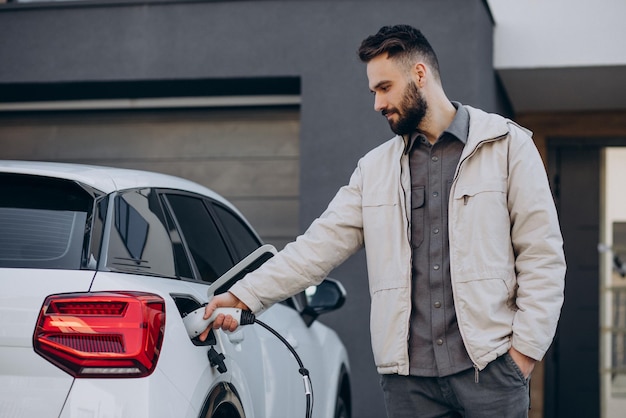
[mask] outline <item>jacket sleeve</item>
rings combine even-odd
[[[566,267],[563,249],[563,243],[555,206],[542,160],[531,138],[517,126],[511,125],[511,140],[509,146],[509,179],[508,202],[511,221],[511,233],[518,287],[516,300],[517,310],[513,324],[512,344],[514,348],[526,355],[537,360],[542,358],[553,340],[563,301],[564,281]]]
[[[296,294],[313,285],[318,284],[334,269],[363,246],[361,176],[360,167],[356,168],[348,184],[340,189],[322,215],[313,222],[304,234],[300,236],[259,268],[248,275],[231,287],[230,291],[256,313],[266,309],[273,304]]]

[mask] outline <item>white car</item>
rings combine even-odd
[[[277,337],[258,325],[240,326],[233,334],[215,330],[205,343],[189,337],[183,318],[206,303],[211,294],[227,291],[228,286],[273,255],[234,206],[208,188],[180,178],[150,172],[58,163],[0,161],[0,417],[114,418],[294,418],[308,416],[308,390],[296,359]],[[315,320],[318,314],[341,307],[345,294],[340,284],[328,279],[319,286],[267,310],[257,318],[274,329],[292,345],[310,374],[314,399],[312,416],[319,418],[348,418],[350,414],[349,364],[345,348],[334,331]],[[227,273],[228,283],[216,282]]]

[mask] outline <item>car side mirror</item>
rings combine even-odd
[[[339,309],[345,303],[346,297],[346,291],[342,284],[336,280],[331,278],[327,278],[318,285],[309,287],[305,292],[307,306],[302,310],[301,314],[307,326],[311,325],[319,315]]]

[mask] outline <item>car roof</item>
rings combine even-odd
[[[148,187],[184,190],[204,195],[214,199],[236,210],[226,199],[210,189],[192,181],[170,175],[142,170],[115,168],[111,167],[70,163],[33,161],[0,160],[0,173],[6,173],[27,174],[46,177],[52,177],[76,181],[106,194],[116,191]]]

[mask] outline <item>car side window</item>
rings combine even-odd
[[[110,228],[110,236],[108,249],[107,266],[111,270],[170,277],[178,277],[174,251],[171,239],[157,195],[149,189],[144,189],[124,192],[114,198],[114,220]]]
[[[177,277],[193,279],[194,277],[191,265],[186,253],[184,243],[176,226],[175,222],[172,218],[168,209],[164,207],[164,214],[172,245],[175,257],[176,263]]]
[[[213,207],[217,216],[222,223],[237,253],[237,262],[239,261],[262,245],[260,241],[256,236],[243,221],[241,218],[228,209],[218,204],[213,204]]]
[[[181,231],[184,240],[203,281],[212,282],[231,268],[234,264],[225,242],[202,199],[187,195],[175,194],[165,194],[166,198],[169,203]]]

